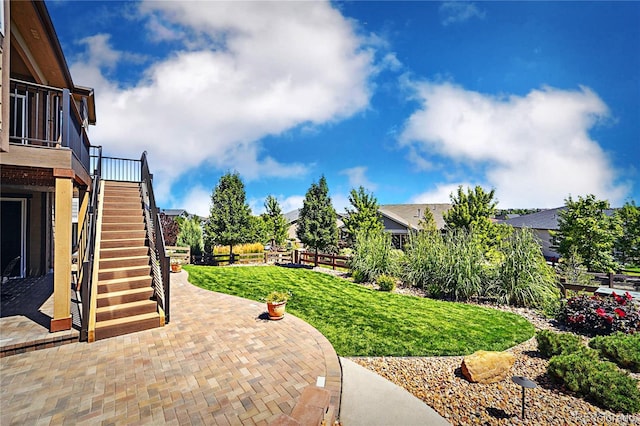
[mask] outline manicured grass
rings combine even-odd
[[[480,350],[504,350],[530,338],[534,333],[534,327],[522,317],[488,308],[375,291],[326,274],[304,269],[291,269],[273,266],[225,267],[208,267],[187,265],[183,268],[189,272],[189,282],[203,288],[259,301],[272,290],[288,291],[293,295],[287,305],[287,311],[309,323],[321,332],[332,344],[340,356],[419,356],[464,355]]]

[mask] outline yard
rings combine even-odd
[[[201,288],[259,301],[272,290],[288,291],[292,296],[287,305],[287,312],[299,317],[318,329],[332,344],[339,356],[436,356],[465,355],[480,350],[504,350],[531,338],[534,332],[534,326],[522,317],[511,313],[466,304],[447,302],[375,291],[333,276],[301,268],[295,269],[272,266],[212,267],[188,265],[189,281]]]

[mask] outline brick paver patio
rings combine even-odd
[[[76,343],[0,358],[0,425],[70,424],[220,424],[265,425],[282,413],[289,414],[306,385],[315,384],[318,376],[326,377],[326,388],[332,392],[332,402],[338,413],[341,387],[341,369],[335,352],[325,337],[305,322],[290,315],[278,322],[261,319],[265,308],[264,304],[204,290],[188,284],[186,271],[171,276],[172,303],[171,322],[164,327],[91,343]]]

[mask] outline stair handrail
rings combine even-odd
[[[90,301],[92,292],[92,281],[95,252],[96,230],[97,215],[99,208],[99,202],[101,175],[102,151],[102,146],[92,146],[91,163],[94,167],[92,171],[92,177],[90,201],[83,222],[79,238],[78,255],[78,264],[79,272],[78,277],[80,284],[80,292],[82,305],[81,314],[81,320],[80,341],[88,341],[89,325],[89,320],[91,316],[91,305]]]
[[[141,157],[141,184],[144,207],[144,215],[147,232],[147,237],[149,241],[152,269],[153,286],[158,306],[164,314],[164,323],[168,323],[170,319],[170,288],[169,271],[170,265],[169,258],[166,254],[164,238],[162,228],[160,224],[159,212],[155,200],[152,183],[153,176],[149,170],[146,150]]]

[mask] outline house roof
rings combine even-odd
[[[512,218],[502,221],[502,223],[508,224],[516,228],[526,228],[537,229],[556,230],[558,229],[558,214],[560,210],[563,210],[567,207],[559,207],[530,214]]]
[[[419,230],[418,224],[424,216],[424,213],[427,209],[431,211],[438,229],[444,228],[445,222],[442,215],[451,208],[451,204],[444,203],[440,204],[392,204],[380,205],[379,210],[380,214],[408,228]]]
[[[501,222],[502,223],[508,224],[516,228],[525,228],[551,230],[558,230],[559,228],[558,224],[559,212],[566,209],[566,207],[561,207],[545,210],[539,212],[508,219]],[[607,216],[612,216],[616,209],[606,209],[604,211]]]
[[[185,215],[187,216],[189,215],[187,211],[183,209],[161,209],[161,212],[170,217],[176,217],[181,215]]]
[[[296,209],[294,210],[283,214],[288,224],[289,224],[293,223],[297,221],[299,217],[301,209]]]

